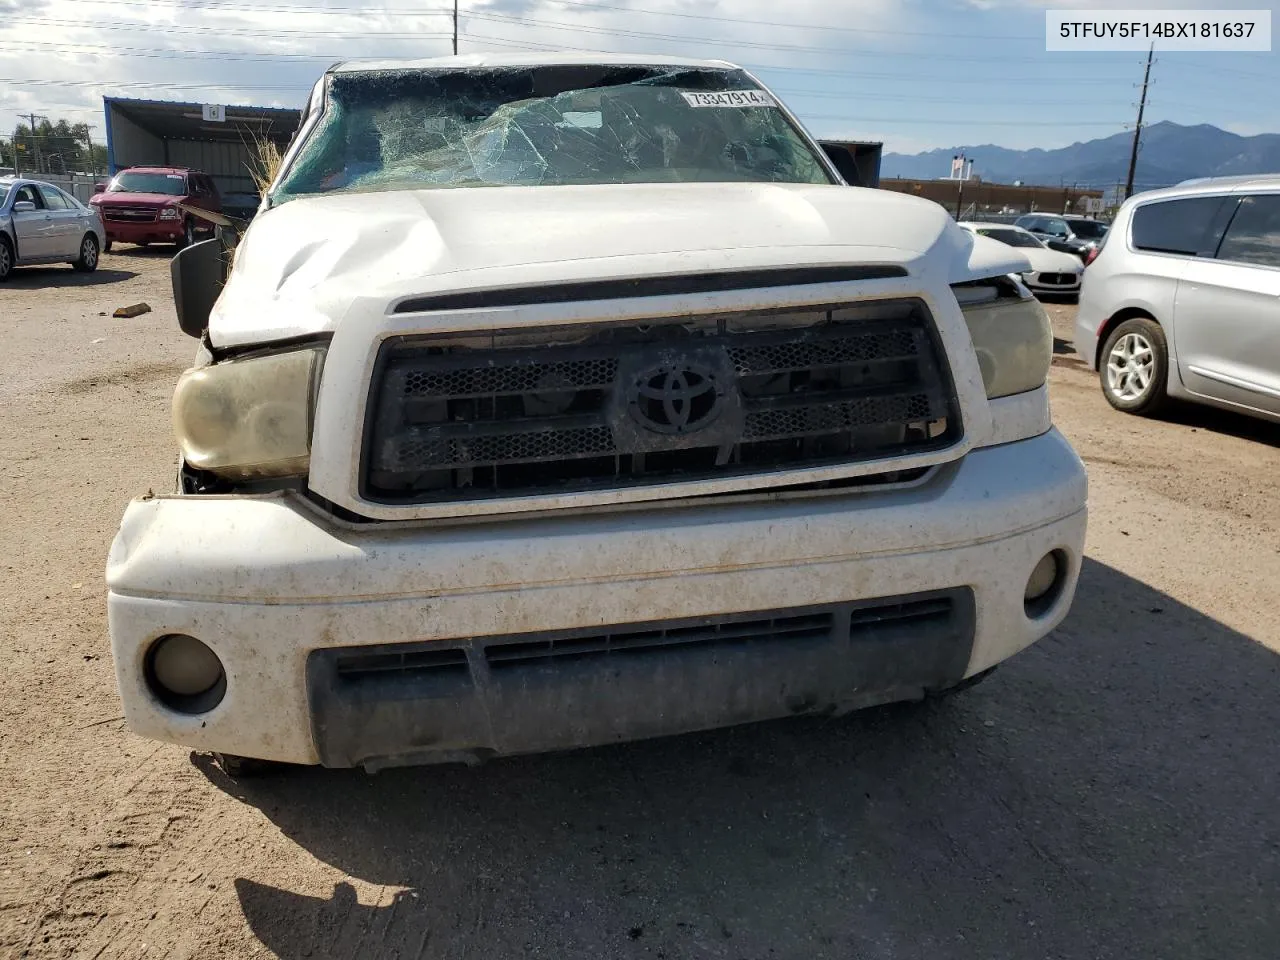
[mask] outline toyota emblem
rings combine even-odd
[[[628,400],[628,409],[633,419],[647,430],[662,434],[684,434],[696,432],[712,424],[720,416],[723,391],[712,371],[704,366],[691,364],[673,365],[667,364],[647,369],[635,376]]]

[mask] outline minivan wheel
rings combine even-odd
[[[1103,392],[1109,403],[1118,410],[1148,417],[1159,412],[1167,403],[1168,356],[1167,342],[1161,326],[1149,318],[1140,317],[1125,321],[1117,326],[1107,338],[1101,355],[1100,380]]]

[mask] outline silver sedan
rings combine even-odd
[[[82,272],[91,272],[97,268],[104,240],[103,226],[97,213],[54,185],[36,180],[7,178],[0,180],[0,281],[4,281],[16,266],[65,262]]]

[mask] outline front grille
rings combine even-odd
[[[1042,283],[1050,285],[1069,285],[1075,282],[1077,278],[1075,274],[1065,273],[1042,273],[1039,278]]]
[[[493,644],[484,648],[484,655],[491,669],[524,666],[561,660],[641,653],[692,645],[735,645],[761,640],[778,641],[827,638],[832,631],[834,616],[829,610],[790,616],[769,616],[739,620],[727,618],[689,624],[670,625],[658,624],[640,629],[625,629],[583,636],[552,637],[521,642]]]
[[[158,212],[157,208],[140,207],[131,207],[104,205],[100,207],[104,219],[125,222],[155,222]]]
[[[693,649],[748,647],[759,644],[823,642],[870,642],[951,630],[968,592],[961,590],[889,599],[699,618],[542,633],[333,650],[327,651],[336,681],[343,684],[387,681],[397,677],[408,680],[429,674],[467,673],[472,660],[496,671],[531,669],[574,661],[614,662],[616,658]]]
[[[398,338],[384,344],[374,374],[363,460],[362,495],[386,503],[418,503],[603,489],[864,461],[947,446],[960,436],[955,397],[930,318],[921,302],[913,300],[652,322],[558,328],[550,331]]]
[[[334,665],[335,675],[341,680],[356,680],[377,675],[398,675],[404,677],[434,673],[466,672],[468,668],[466,652],[459,648],[437,645],[403,649],[392,652],[365,653],[358,648],[346,651],[335,658]]]

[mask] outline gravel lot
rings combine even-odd
[[[122,250],[87,278],[62,267],[21,271],[0,290],[0,537],[6,586],[0,624],[0,957],[165,957],[792,958],[1275,958],[1280,940],[1280,605],[1280,427],[1197,409],[1154,423],[1114,413],[1070,351],[1072,306],[1051,306],[1060,343],[1051,381],[1056,420],[1089,464],[1092,486],[1089,555],[1075,608],[1064,626],[978,688],[943,703],[877,709],[837,721],[799,720],[588,752],[494,763],[476,770],[443,768],[364,773],[309,770],[233,784],[203,756],[135,738],[121,730],[105,621],[103,561],[126,500],[170,485],[174,455],[166,407],[174,378],[194,354],[194,343],[178,332],[168,291],[167,253]],[[142,300],[155,309],[136,320],[111,319],[110,310]]]

